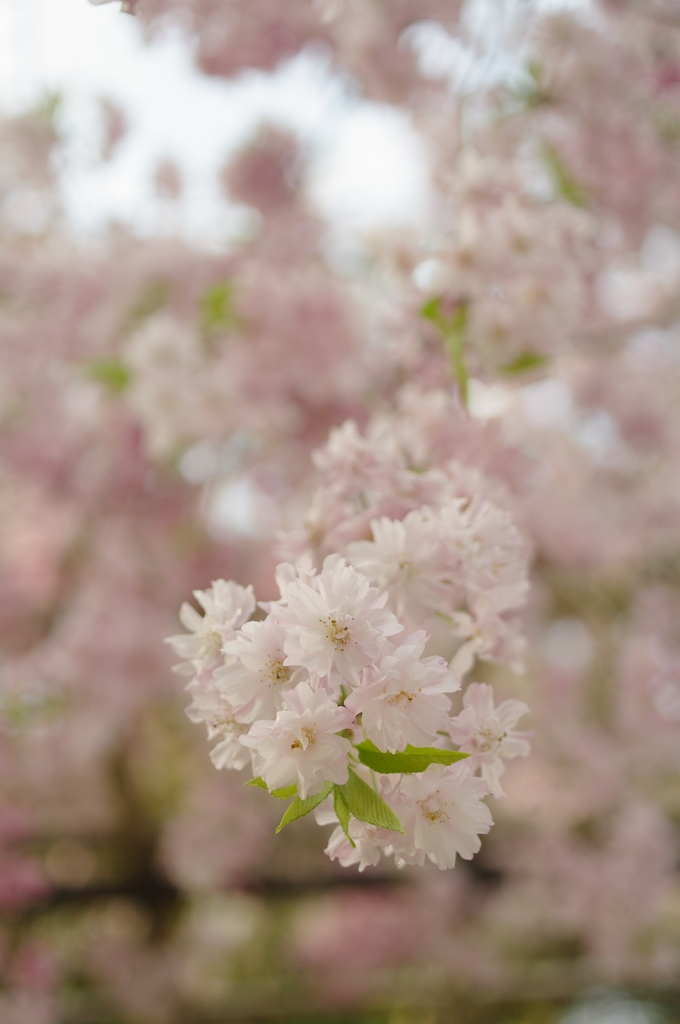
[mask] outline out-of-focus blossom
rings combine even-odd
[[[530,710],[524,702],[516,700],[507,700],[495,707],[492,688],[486,684],[470,683],[466,689],[463,700],[464,709],[447,723],[447,730],[453,741],[471,755],[469,763],[470,768],[481,766],[481,774],[493,796],[504,796],[499,778],[505,770],[504,759],[529,755],[530,747],[527,736],[512,728]]]
[[[199,673],[213,666],[224,645],[250,617],[255,608],[255,598],[252,586],[242,587],[232,581],[216,580],[207,591],[194,591],[194,597],[205,612],[201,615],[185,601],[180,610],[181,622],[189,632],[171,637],[168,641],[179,656],[187,660],[180,666],[183,674]]]

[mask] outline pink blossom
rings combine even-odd
[[[183,603],[180,613],[181,622],[190,633],[168,637],[167,641],[180,657],[187,659],[187,667],[182,667],[182,674],[191,674],[193,666],[203,667],[214,663],[224,644],[251,615],[255,607],[255,599],[252,586],[242,587],[232,581],[216,580],[208,591],[194,591],[194,596],[205,612],[202,616],[187,603]]]
[[[429,745],[447,724],[451,702],[445,694],[456,691],[461,685],[450,672],[444,659],[437,657],[421,658],[429,635],[421,630],[411,635],[386,651],[373,667],[365,672],[362,682],[346,697],[345,706],[362,717],[362,727],[366,734],[380,749],[395,752],[403,749],[408,745]]]
[[[413,857],[418,863],[418,855],[427,857],[441,869],[453,868],[457,854],[468,860],[481,848],[479,836],[488,832],[493,823],[490,811],[481,799],[489,792],[486,783],[470,774],[465,761],[451,766],[433,765],[419,775],[403,776],[399,788],[400,796],[408,801],[408,806],[401,802],[397,804],[407,831],[407,839],[405,843],[395,842],[395,857],[409,862]],[[408,841],[413,844],[409,850]]]
[[[337,825],[330,836],[325,851],[326,855],[332,860],[336,860],[344,867],[357,866],[359,872],[363,872],[368,866],[374,866],[379,863],[385,844],[384,839],[385,831],[364,823],[353,817],[350,821],[348,831],[354,844],[353,847],[345,833],[338,823],[338,819],[332,808],[323,805],[315,811],[316,822],[321,826],[332,824]]]
[[[284,693],[295,685],[300,672],[284,664],[286,657],[284,650],[285,633],[270,614],[266,620],[245,623],[232,639],[225,643],[223,649],[227,657],[225,665],[215,670],[214,677],[217,687],[238,710],[238,716],[241,721],[252,721],[272,718],[283,707]]]
[[[529,734],[516,731],[512,728],[530,710],[525,703],[517,700],[507,700],[495,707],[492,687],[487,684],[471,683],[467,686],[463,699],[464,707],[460,714],[447,722],[447,732],[460,749],[472,755],[467,762],[470,769],[481,768],[481,774],[492,795],[499,797],[504,795],[500,779],[505,770],[504,760],[528,755],[530,751]]]
[[[241,738],[241,743],[253,750],[253,768],[264,780],[271,790],[296,784],[301,798],[320,791],[327,780],[342,785],[348,780],[348,755],[352,745],[347,739],[336,734],[352,725],[354,715],[349,710],[337,706],[323,689],[313,690],[307,682],[303,681],[285,695],[284,709],[278,712],[274,721],[258,721],[252,725],[248,734]]]
[[[402,521],[394,521],[384,517],[371,523],[373,541],[358,541],[347,545],[348,560],[381,590],[389,593],[391,606],[398,617],[416,623],[429,616],[441,601],[442,577],[445,572],[441,556],[440,533],[436,519],[428,509],[409,512]]]
[[[226,768],[240,770],[248,764],[249,758],[247,753],[239,742],[241,736],[247,734],[248,728],[241,716],[236,720],[237,710],[224,695],[212,679],[198,676],[187,687],[193,695],[193,702],[187,709],[187,715],[193,722],[205,722],[210,742],[216,739],[219,741],[210,753],[210,758],[217,769]]]
[[[286,605],[277,609],[276,616],[286,634],[284,649],[287,656],[284,664],[294,666],[302,665],[322,676],[329,674],[333,666],[351,684],[357,680],[359,672],[377,656],[384,638],[399,632],[403,628],[392,613],[384,609],[388,596],[369,586],[367,579],[350,566],[328,563],[313,581],[314,587],[298,579],[289,585]]]

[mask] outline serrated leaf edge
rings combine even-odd
[[[337,784],[333,786],[334,805],[334,809],[341,827],[352,848],[356,848],[356,845],[349,832],[350,811],[340,788]]]
[[[375,790],[350,768],[348,782],[340,787],[343,797],[353,816],[360,820],[378,827],[404,834],[404,829],[398,817],[392,809]],[[347,788],[351,786],[356,787],[358,783],[360,793],[363,787],[372,794],[372,798],[384,807],[387,813],[386,817],[393,820],[397,827],[392,826],[369,820],[361,813],[351,795],[351,791]]]
[[[303,800],[298,796],[293,800],[286,810],[279,824],[276,829],[277,834],[288,824],[293,821],[305,816],[317,807],[331,792],[333,785],[331,782],[326,782],[323,789],[320,793],[309,796]],[[298,812],[299,808],[304,806],[305,809]]]

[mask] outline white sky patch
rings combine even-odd
[[[208,530],[215,539],[220,540],[241,536],[255,538],[270,539],[274,532],[277,521],[276,509],[272,501],[246,475],[218,484],[210,494],[206,514]]]
[[[331,132],[327,132],[324,146],[313,172],[311,187],[312,194],[333,225],[359,229],[372,223],[397,223],[419,219],[426,213],[428,187],[426,158],[420,140],[405,114],[392,108],[374,103],[362,103]]]
[[[393,222],[416,222],[424,209],[427,180],[424,161],[406,117],[388,108],[351,99],[319,55],[303,54],[271,75],[248,71],[233,82],[201,74],[194,68],[190,41],[172,32],[150,45],[145,44],[137,20],[120,12],[117,2],[94,7],[85,0],[0,0],[0,104],[8,111],[24,109],[47,91],[58,91],[63,97],[60,122],[68,138],[61,173],[65,206],[76,229],[89,234],[113,219],[133,226],[140,234],[174,230],[220,247],[238,229],[239,220],[221,199],[215,175],[228,156],[251,135],[259,122],[267,118],[295,130],[312,151],[311,185],[313,197],[329,219],[361,230]],[[101,126],[98,97],[108,96],[124,110],[131,128],[108,166],[98,160]],[[177,162],[185,182],[183,198],[174,210],[153,194],[153,173],[159,161],[168,158]]]

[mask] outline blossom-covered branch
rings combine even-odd
[[[324,506],[326,534],[315,529],[316,550],[277,567],[279,599],[259,605],[264,618],[255,619],[252,589],[218,579],[208,591],[195,593],[205,615],[184,604],[180,618],[190,633],[168,638],[176,652],[186,658],[177,671],[191,676],[189,717],[207,724],[210,739],[219,739],[211,755],[216,767],[243,769],[250,757],[255,783],[279,798],[295,796],[279,827],[316,809],[319,823],[338,822],[325,852],[346,866],[376,864],[381,855],[393,856],[398,866],[432,860],[441,868],[453,867],[457,855],[472,858],[493,821],[483,797],[503,795],[499,782],[505,759],[529,753],[526,736],[510,729],[528,709],[521,701],[506,701],[495,710],[490,686],[470,683],[461,715],[451,718],[451,698],[477,657],[518,663],[520,640],[516,621],[505,616],[523,603],[526,591],[526,549],[507,515],[487,499],[467,497],[457,485],[455,464],[442,469],[409,469],[405,452],[376,426],[366,439],[348,422],[316,457],[324,471],[325,487],[316,495],[313,507]],[[315,565],[312,556],[330,546],[332,535],[344,545]],[[370,513],[399,509],[403,518],[370,519]],[[353,540],[370,527],[373,540]],[[424,626],[439,626],[436,639]],[[446,651],[451,664],[432,649]]]

